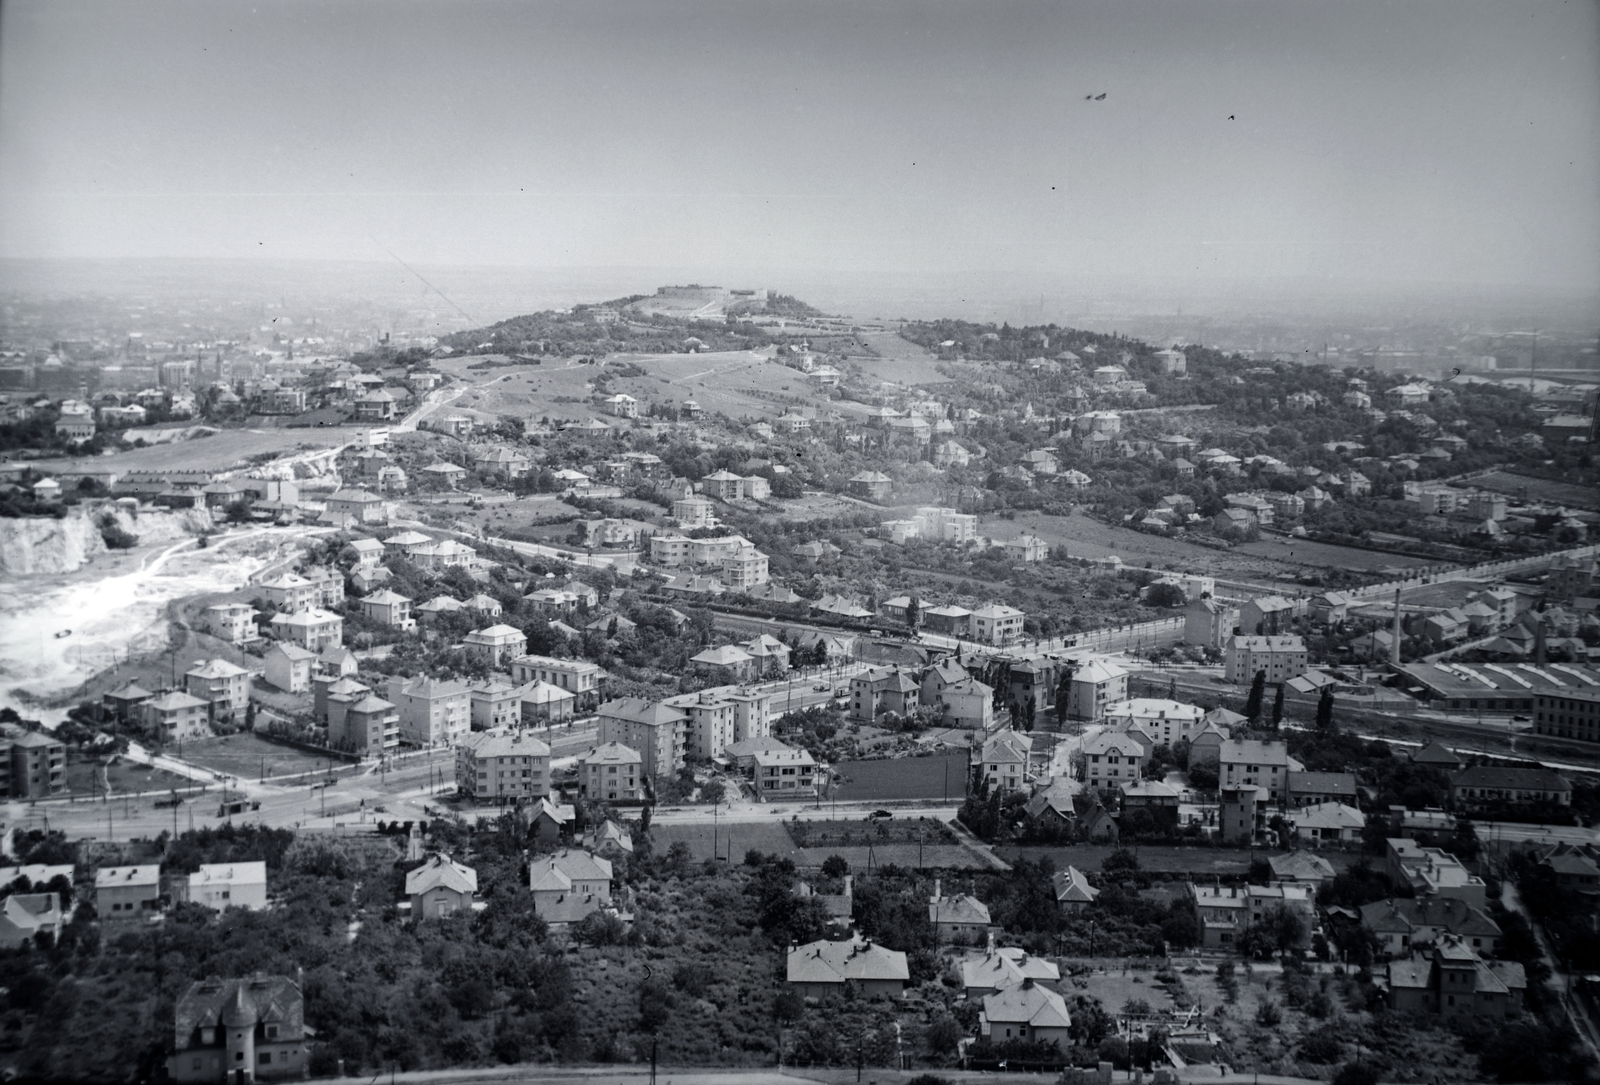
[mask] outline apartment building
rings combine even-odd
[[[644,799],[643,759],[638,751],[617,742],[608,742],[598,746],[579,758],[579,772],[580,792],[593,801],[635,801]]]
[[[201,663],[185,673],[185,685],[188,693],[207,702],[210,720],[214,722],[242,719],[248,704],[251,675],[248,670],[219,658]]]
[[[419,677],[412,679],[394,676],[388,679],[385,696],[396,708],[399,718],[399,737],[404,744],[421,747],[455,745],[470,731],[470,691],[464,683]]]
[[[456,748],[456,773],[458,792],[479,802],[503,803],[540,800],[550,795],[550,748],[546,743],[523,730],[508,733],[475,732],[464,736]]]
[[[1256,636],[1236,635],[1229,638],[1225,650],[1225,678],[1229,683],[1240,684],[1252,682],[1257,672],[1265,672],[1267,683],[1275,686],[1306,673],[1308,656],[1303,639],[1299,635],[1276,636]]]
[[[642,771],[649,777],[674,774],[683,768],[688,745],[689,713],[660,701],[654,702],[638,698],[620,698],[599,705],[599,740],[602,744],[615,742],[638,751],[642,759]]]
[[[511,659],[510,667],[514,682],[520,684],[537,681],[544,682],[573,694],[576,699],[575,710],[580,713],[586,713],[594,709],[604,697],[607,673],[597,664],[583,660],[554,658],[535,655],[527,655]]]

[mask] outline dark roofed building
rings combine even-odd
[[[1450,774],[1451,799],[1458,809],[1501,804],[1528,805],[1540,804],[1571,805],[1572,784],[1550,769],[1477,766]]]
[[[1339,772],[1321,772],[1289,771],[1288,776],[1288,797],[1291,806],[1295,808],[1328,802],[1337,802],[1355,806],[1357,797],[1356,782],[1354,774]]]
[[[285,976],[258,975],[242,979],[197,981],[179,998],[175,1007],[174,1049],[168,1060],[168,1073],[175,1082],[243,1082],[303,1079],[309,1071],[303,997],[298,983]]]
[[[1463,763],[1461,758],[1438,740],[1434,740],[1411,754],[1412,763],[1437,767],[1449,771],[1461,768]]]

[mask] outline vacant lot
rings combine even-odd
[[[119,758],[108,766],[97,759],[83,759],[69,758],[66,773],[68,791],[74,796],[105,797],[108,786],[111,795],[119,796],[149,792],[165,792],[175,789],[181,790],[189,786],[189,780],[161,769]]]
[[[330,764],[329,760],[294,748],[273,743],[246,732],[232,735],[183,743],[182,759],[222,773],[244,778],[269,779],[325,771]],[[335,770],[345,767],[345,763],[337,760],[331,763]]]
[[[1506,472],[1496,472],[1472,480],[1471,485],[1487,490],[1506,494],[1521,500],[1590,509],[1600,509],[1600,491],[1583,485],[1529,477]]]
[[[1156,873],[1245,874],[1253,858],[1265,859],[1271,853],[1263,850],[1196,847],[1152,846],[1130,845],[1143,869]],[[1102,862],[1114,849],[1104,845],[1074,845],[1069,847],[1009,846],[996,848],[996,853],[1008,861],[1021,857],[1033,861],[1048,856],[1059,870],[1071,865],[1083,871],[1098,871]],[[1319,853],[1337,869],[1344,869],[1355,864],[1361,857],[1353,853],[1330,851]]]
[[[964,752],[944,756],[843,762],[834,766],[835,775],[843,781],[836,786],[836,797],[843,801],[925,799],[962,800],[970,757]]]
[[[739,822],[719,825],[685,824],[652,824],[650,834],[655,852],[662,855],[675,842],[686,842],[695,861],[712,858],[715,844],[715,856],[741,863],[745,854],[749,849],[787,857],[802,863],[801,851],[794,846],[779,814],[775,812],[770,823]]]

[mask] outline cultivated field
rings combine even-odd
[[[840,801],[870,801],[924,799],[952,799],[958,801],[963,797],[969,760],[966,752],[943,756],[843,762],[834,765],[834,773],[844,781],[835,787]]]
[[[739,863],[747,851],[754,850],[790,858],[799,863],[802,858],[782,822],[779,811],[775,808],[771,823],[728,823],[718,826],[698,824],[652,824],[650,832],[655,853],[663,855],[673,843],[683,842],[687,844],[694,859],[698,861],[712,858],[714,842],[717,856]]]
[[[1473,479],[1470,484],[1479,488],[1509,495],[1521,499],[1525,496],[1527,501],[1589,509],[1600,509],[1600,491],[1590,487],[1550,480],[1533,478],[1506,472],[1495,473]]]

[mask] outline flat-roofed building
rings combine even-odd
[[[213,636],[232,644],[247,644],[259,639],[255,608],[248,603],[232,602],[216,604],[205,609],[207,631]]]
[[[168,876],[169,892],[174,903],[194,903],[215,911],[223,911],[233,906],[250,910],[264,910],[267,905],[267,874],[265,861],[203,864],[198,871],[187,874],[177,873]]]
[[[758,801],[804,801],[818,796],[818,767],[810,752],[804,749],[766,749],[753,753],[753,777]]]
[[[95,909],[97,917],[103,921],[147,918],[158,913],[160,906],[160,864],[144,864],[125,866],[100,867],[95,876]]]
[[[138,708],[140,721],[147,734],[163,744],[208,737],[212,734],[210,726],[210,707],[207,701],[179,690],[173,690],[147,700]]]

